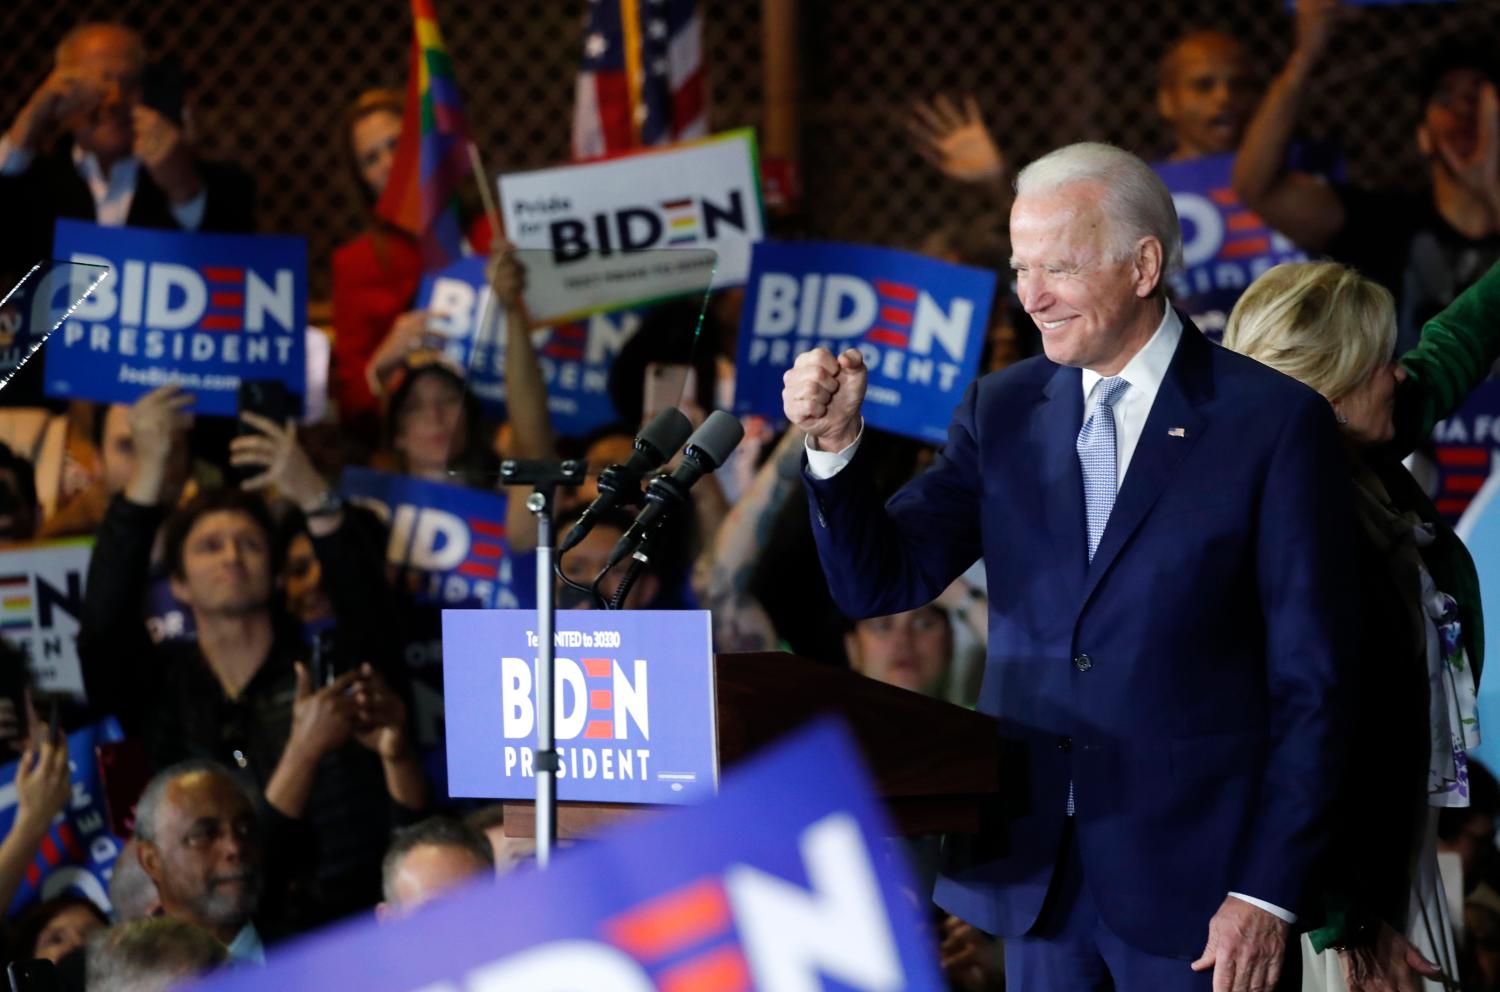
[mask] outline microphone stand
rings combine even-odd
[[[525,504],[537,519],[536,626],[538,641],[536,688],[536,740],[534,755],[536,788],[535,811],[535,834],[538,866],[548,867],[557,839],[556,806],[556,774],[558,767],[554,727],[555,707],[553,699],[555,684],[555,598],[552,572],[555,543],[553,512],[555,490],[559,485],[576,486],[584,480],[585,464],[576,460],[528,460],[510,459],[501,463],[501,482],[508,486],[530,486],[534,489]]]

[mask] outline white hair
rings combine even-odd
[[[1112,253],[1118,261],[1131,257],[1141,238],[1156,238],[1163,247],[1163,277],[1182,267],[1182,235],[1177,213],[1169,190],[1153,170],[1136,155],[1112,145],[1096,142],[1081,142],[1059,148],[1028,164],[1016,177],[1015,188],[1018,196],[1042,194],[1080,183],[1092,183],[1102,188],[1101,211],[1108,220],[1115,246]]]

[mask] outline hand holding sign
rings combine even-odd
[[[52,821],[67,803],[72,794],[68,745],[51,727],[41,724],[35,728],[34,740],[38,742],[29,746],[20,759],[16,778],[17,804],[16,828],[40,836],[45,834]]]
[[[515,246],[502,238],[496,241],[486,265],[486,277],[496,298],[509,314],[518,314],[524,312],[523,296],[526,286],[526,269],[517,258]]]
[[[783,405],[788,420],[806,433],[820,450],[839,451],[853,443],[860,431],[860,407],[864,397],[868,373],[859,349],[849,348],[836,358],[826,349],[819,348],[799,354],[792,368],[784,374]]]
[[[130,427],[135,464],[124,494],[127,499],[140,505],[152,506],[161,501],[174,451],[182,444],[183,437],[192,426],[193,416],[188,411],[195,398],[175,385],[166,385],[153,390],[131,405],[127,418]]]

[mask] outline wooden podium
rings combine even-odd
[[[997,729],[990,717],[841,669],[785,653],[717,654],[715,664],[720,772],[821,714],[839,716],[848,724],[860,746],[888,812],[901,834],[978,833],[983,810],[998,799],[1001,773]],[[638,805],[558,802],[558,836],[582,837],[617,819],[656,808]],[[534,805],[528,801],[506,801],[504,819],[507,835],[534,836]]]

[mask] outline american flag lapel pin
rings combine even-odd
[[[1185,427],[1173,427],[1167,432],[1169,436],[1180,438],[1184,438],[1187,436]]]

